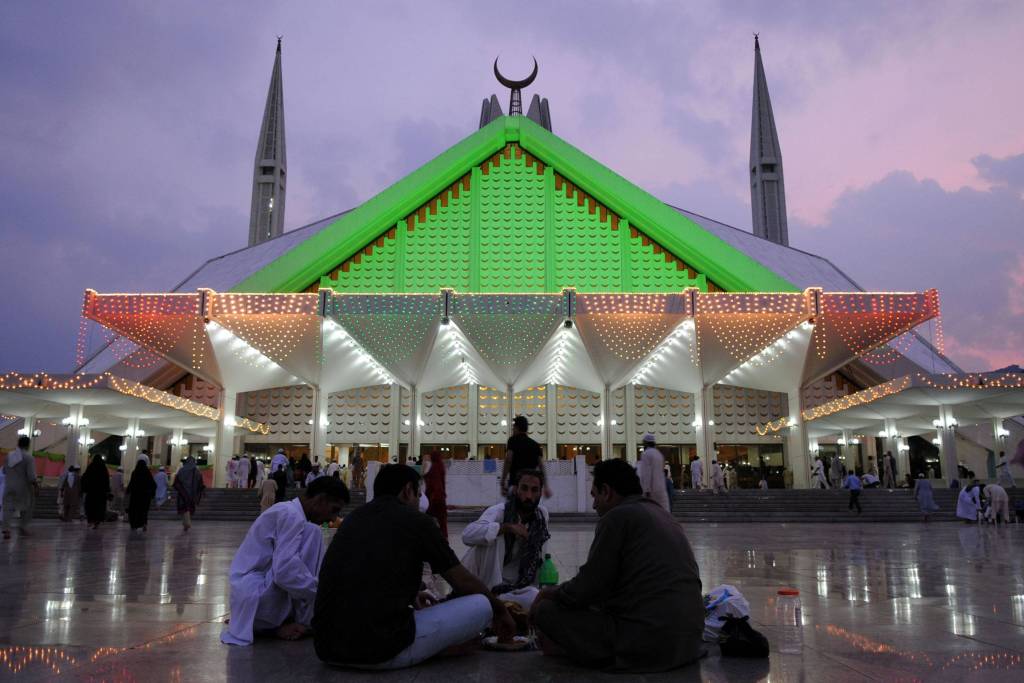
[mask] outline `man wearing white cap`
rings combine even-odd
[[[637,467],[637,473],[640,481],[644,496],[650,498],[664,509],[671,512],[665,480],[664,469],[664,456],[656,447],[656,439],[652,433],[646,433],[643,437],[644,449]]]

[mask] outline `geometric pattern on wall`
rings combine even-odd
[[[651,431],[659,443],[672,444],[696,444],[695,429],[691,426],[694,419],[694,403],[693,394],[636,384],[633,388],[635,392],[635,414],[636,442],[640,446],[644,434]]]
[[[715,442],[730,443],[766,443],[779,441],[771,436],[759,437],[755,426],[771,420],[775,420],[789,414],[786,394],[726,385],[714,385],[713,390],[713,414],[710,418],[716,422],[712,430]]]
[[[556,402],[558,426],[558,442],[569,444],[599,444],[601,440],[601,429],[597,422],[601,419],[601,399],[600,394],[573,387],[558,385]]]
[[[833,373],[816,381],[802,389],[801,394],[804,410],[808,410],[832,400],[855,392],[860,390],[839,373]]]
[[[240,393],[241,414],[253,420],[270,425],[270,433],[265,436],[258,434],[245,434],[246,443],[309,443],[311,428],[309,422],[313,413],[314,391],[312,387],[305,385],[295,385],[263,390]]]
[[[507,440],[510,427],[502,425],[502,421],[507,419],[507,401],[505,392],[496,388],[479,386],[479,407],[478,440],[480,444],[504,444]]]
[[[196,401],[212,407],[219,407],[219,387],[215,384],[205,381],[190,373],[181,380],[167,389],[167,391],[181,397]],[[248,416],[244,411],[241,415]]]
[[[543,445],[547,438],[546,386],[537,386],[515,393],[514,411],[515,415],[525,415],[529,422],[529,435]]]
[[[468,384],[440,389],[422,395],[421,418],[425,423],[420,432],[421,443],[468,443],[469,420],[468,399]]]
[[[388,441],[390,432],[391,400],[391,386],[384,384],[355,388],[331,394],[328,399],[328,413],[329,425],[327,431],[327,441],[337,443],[380,443]]]
[[[436,292],[446,286],[462,292],[556,292],[567,286],[586,292],[634,291],[659,292],[680,291],[693,285],[703,290],[718,289],[704,277],[591,196],[526,152],[512,143],[479,165],[479,174],[467,173],[309,287],[310,292],[321,286],[340,292]],[[478,211],[478,235],[473,235],[474,210]],[[508,258],[509,245],[515,245],[516,259]]]

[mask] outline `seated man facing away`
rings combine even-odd
[[[421,476],[410,466],[394,464],[382,466],[373,483],[373,500],[345,517],[327,551],[316,598],[313,622],[315,651],[320,659],[331,664],[368,669],[397,669],[417,664],[451,647],[475,639],[490,622],[501,640],[508,642],[514,633],[514,622],[502,603],[490,594],[489,589],[461,565],[433,519],[419,510]],[[447,581],[459,596],[434,605],[434,596],[422,590],[421,581],[424,562]]]
[[[633,468],[623,460],[603,460],[594,466],[592,488],[593,506],[600,516],[586,562],[573,579],[556,587],[542,588],[530,614],[540,634],[542,646],[547,654],[563,654],[585,666],[621,671],[644,672],[666,671],[695,660],[703,654],[704,609],[698,568],[686,536],[671,515],[653,500],[642,496],[641,484]]]
[[[230,568],[230,602],[231,614],[229,626],[221,635],[222,643],[236,645],[251,645],[256,632],[273,631],[283,639],[294,640],[306,634],[311,621],[321,562],[324,556],[324,545],[320,525],[337,517],[343,506],[349,502],[349,493],[342,483],[333,479],[322,478],[307,487],[299,498],[274,505],[262,513],[252,525],[235,556]]]
[[[545,545],[549,538],[547,509],[539,505],[543,489],[543,475],[537,470],[521,470],[512,496],[506,501],[487,508],[478,520],[467,525],[462,535],[462,541],[469,549],[462,559],[463,565],[491,589],[491,593],[504,601],[517,602],[528,611],[536,595],[538,573],[543,561]]]

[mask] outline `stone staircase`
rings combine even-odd
[[[863,513],[859,516],[847,510],[848,492],[841,490],[788,490],[774,489],[767,491],[741,489],[717,496],[707,492],[695,493],[689,490],[676,493],[673,502],[673,515],[682,522],[787,522],[914,522],[922,519],[915,500],[909,490],[865,489],[860,496]],[[208,489],[195,516],[196,520],[234,521],[251,522],[259,515],[259,506],[256,491],[244,489]],[[936,489],[935,498],[941,510],[930,517],[934,521],[955,521],[956,492],[948,489]],[[57,519],[56,488],[42,488],[37,500],[35,515],[37,519]],[[584,513],[554,513],[551,519],[559,523],[593,525],[597,520],[596,514],[589,511]],[[474,521],[484,508],[463,508],[449,510],[449,522],[457,524]],[[173,495],[162,508],[152,509],[150,520],[178,520]],[[353,492],[350,504],[342,511],[346,514],[365,502],[365,492]],[[1024,489],[1009,491],[1012,511],[1015,500],[1024,498]],[[289,498],[296,497],[298,489],[289,490]]]

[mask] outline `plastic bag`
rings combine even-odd
[[[714,587],[705,597],[705,625],[703,640],[707,642],[718,642],[721,631],[726,617],[744,618],[750,616],[750,607],[748,602],[735,586],[724,584]]]
[[[723,619],[723,627],[721,631],[720,648],[723,657],[758,658],[769,658],[770,650],[768,639],[749,624],[749,617],[745,616],[740,618],[728,616]]]

